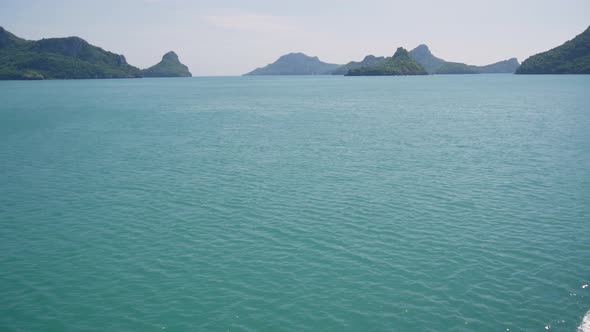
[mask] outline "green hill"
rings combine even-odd
[[[398,48],[393,56],[386,59],[373,66],[366,66],[350,70],[346,75],[349,76],[387,76],[410,75],[426,75],[428,74],[424,67],[415,60],[409,55],[408,51],[401,47]]]
[[[27,41],[18,37],[4,29],[3,27],[0,27],[0,49],[8,47],[13,47],[21,45],[27,43]]]
[[[545,52],[532,56],[525,60],[517,71],[516,74],[590,74],[590,26],[582,33],[571,40],[566,42],[562,45]]]
[[[144,77],[191,77],[192,75],[189,70],[187,66],[181,63],[176,52],[170,51],[164,55],[161,61],[157,64],[149,68],[142,70]]]
[[[301,53],[291,53],[281,57],[273,63],[261,68],[258,68],[253,71],[246,74],[247,76],[266,75],[327,75],[340,66],[336,64],[331,64],[320,61],[318,57],[311,57]]]
[[[123,78],[142,77],[141,72],[138,68],[128,65],[124,56],[112,53],[90,44],[81,38],[75,37],[42,39],[38,41],[29,41],[19,38],[0,27],[0,79],[78,79],[101,78]]]
[[[351,61],[351,62],[338,68],[331,73],[333,75],[346,75],[350,70],[359,68],[367,66],[375,66],[385,60],[385,57],[376,57],[372,55],[368,55],[360,62]]]

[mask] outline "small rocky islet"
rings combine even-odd
[[[161,61],[157,64],[149,68],[142,70],[143,76],[146,77],[191,77],[192,75],[189,70],[187,66],[181,63],[178,56],[175,52],[171,51],[164,55]]]

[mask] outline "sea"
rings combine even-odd
[[[0,82],[0,331],[558,331],[590,332],[590,76],[481,74],[408,77],[344,77],[338,76],[232,77]]]

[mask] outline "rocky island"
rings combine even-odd
[[[161,61],[157,64],[149,68],[142,70],[143,76],[146,77],[191,77],[192,75],[189,70],[187,66],[181,63],[178,56],[175,52],[171,51],[164,55]]]
[[[349,70],[346,76],[395,76],[418,75],[428,75],[428,73],[424,67],[414,59],[410,55],[408,51],[401,47],[399,47],[393,56],[378,62],[375,65],[367,66]]]

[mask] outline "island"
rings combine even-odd
[[[171,51],[163,56],[161,61],[157,64],[149,68],[142,70],[143,76],[146,77],[193,77],[189,70],[187,66],[181,63],[178,56],[175,52]]]
[[[557,47],[545,52],[534,55],[525,60],[515,74],[590,74],[590,26],[584,31],[573,39]]]
[[[366,66],[349,70],[346,76],[395,76],[418,75],[428,75],[428,73],[423,66],[410,56],[408,51],[400,46],[393,56],[385,59],[372,66]]]
[[[25,80],[62,79],[131,78],[142,77],[141,70],[128,64],[124,56],[106,51],[99,47],[90,44],[79,37],[51,38],[34,41],[27,40],[20,38],[0,27],[0,79]]]
[[[314,57],[308,56],[302,53],[290,53],[282,56],[273,63],[261,68],[258,68],[244,75],[245,76],[274,75],[328,75],[337,68],[341,66],[341,65],[322,62],[318,57]]]

